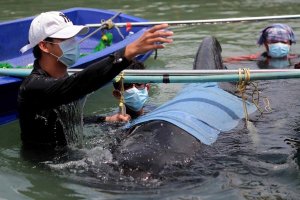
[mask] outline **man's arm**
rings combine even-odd
[[[120,51],[98,62],[92,64],[80,72],[79,72],[67,77],[58,79],[39,75],[32,75],[31,78],[21,90],[21,94],[26,95],[26,99],[30,99],[30,102],[25,102],[30,106],[34,106],[38,108],[49,108],[68,103],[81,98],[86,95],[98,89],[110,81],[122,71],[131,64],[131,59],[140,54],[146,53],[149,50],[165,48],[162,43],[171,43],[173,39],[167,38],[173,35],[173,32],[163,30],[169,26],[165,24],[155,26],[144,32],[144,34],[139,38]]]
[[[257,60],[261,55],[261,53],[255,53],[257,54],[252,54],[248,55],[240,56],[233,57],[223,58],[223,62],[228,63],[238,62],[243,61],[250,61]]]
[[[131,116],[127,114],[123,115],[118,113],[110,116],[90,116],[84,117],[84,123],[87,124],[97,123],[108,122],[127,122],[131,120]]]

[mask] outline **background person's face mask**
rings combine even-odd
[[[128,106],[131,110],[136,111],[138,111],[142,109],[149,96],[148,97],[148,93],[147,88],[140,90],[134,87],[124,91],[124,98],[126,106]]]
[[[269,46],[268,44],[269,50],[268,55],[274,58],[279,58],[286,57],[289,53],[290,49],[290,45],[278,42],[278,43],[269,44]]]

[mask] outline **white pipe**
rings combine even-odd
[[[189,24],[206,24],[225,23],[237,22],[256,21],[272,20],[285,19],[293,19],[300,18],[300,15],[283,15],[279,16],[268,16],[252,17],[232,18],[215,19],[197,20],[188,20],[172,21],[168,21],[148,22],[135,22],[117,23],[113,24],[118,27],[125,27],[129,25],[132,26],[149,26],[166,23],[170,25]],[[99,27],[103,25],[103,23],[101,24],[87,24],[85,25],[92,28],[96,28]]]

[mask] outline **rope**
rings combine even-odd
[[[253,92],[252,93],[252,101],[258,110],[262,115],[263,111],[260,107],[259,104],[260,95],[257,84],[252,83],[252,85],[254,88]],[[255,95],[256,93],[256,97],[255,99]]]
[[[239,92],[241,95],[243,102],[243,106],[245,117],[246,123],[249,120],[248,115],[248,113],[246,103],[246,98],[245,94],[246,88],[250,81],[250,69],[248,68],[242,68],[244,69],[239,69],[238,72],[239,78],[239,82],[237,84],[237,88]]]
[[[81,43],[95,34],[99,31],[103,29],[103,26],[101,26],[95,30],[77,42],[80,43]]]
[[[121,93],[119,104],[119,113],[123,115],[127,114],[126,113],[126,110],[124,98],[124,90],[125,92],[124,87],[124,73],[123,70],[120,74],[120,78],[119,81],[116,82],[120,82],[121,88],[120,94]]]
[[[115,25],[112,20],[121,14],[122,13],[117,13],[117,14],[110,18],[111,19],[106,20],[102,19],[101,22],[101,26],[100,26],[95,30],[91,33],[86,36],[79,41],[79,43],[80,43],[89,38],[96,33],[101,30],[105,29],[109,30],[113,28],[114,26],[115,28]]]
[[[250,82],[250,69],[248,68],[238,69],[239,81],[237,84],[237,88],[242,98],[245,117],[246,122],[250,121],[249,120],[247,108],[246,103],[247,98],[246,97],[245,93],[248,85],[251,84],[254,88],[252,94],[252,101],[261,114],[262,112],[263,114],[264,110],[260,108],[259,103],[260,93],[257,84]],[[265,111],[270,112],[272,111],[269,100],[267,97],[263,97],[263,102],[265,106],[265,108],[264,106]],[[254,97],[256,93],[257,97],[257,98]]]
[[[270,112],[272,111],[269,99],[267,98],[269,97],[264,97],[263,95],[262,99],[263,97],[264,110],[259,106],[260,96],[260,92],[258,88],[258,84],[256,82],[256,84],[252,82],[251,81],[251,85],[255,88],[254,89],[252,93],[252,101],[261,114],[265,113],[263,112],[265,111]],[[255,95],[256,93],[256,97],[255,99]]]
[[[124,36],[118,27],[116,26],[115,28],[119,34],[122,39],[124,40],[126,38]]]
[[[124,40],[125,38],[121,31],[120,30],[117,26],[115,26],[114,22],[110,19],[108,20],[101,20],[101,24],[107,28],[105,29],[111,30],[109,29],[115,28],[122,39]]]

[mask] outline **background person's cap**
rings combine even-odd
[[[32,22],[29,31],[29,44],[26,45],[19,50],[23,53],[37,45],[38,43],[42,41],[48,37],[54,38],[65,39],[73,37],[79,34],[86,34],[88,31],[88,27],[83,26],[79,25],[73,25],[72,21],[66,16],[61,12],[53,11],[48,12],[42,13],[35,18]]]
[[[273,24],[267,27],[262,30],[259,38],[257,42],[260,45],[264,44],[264,42],[269,41],[274,41],[272,42],[278,41],[276,42],[285,41],[289,41],[292,43],[296,43],[296,38],[293,31],[291,27],[285,24],[281,24],[279,23],[277,24]]]

